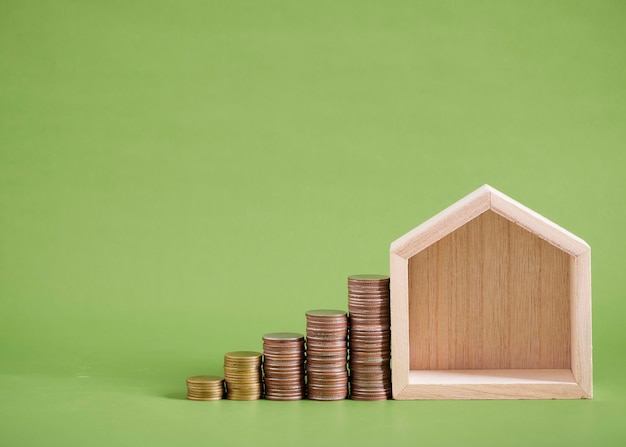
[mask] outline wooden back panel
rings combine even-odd
[[[409,322],[410,370],[456,369],[571,368],[570,343],[570,271],[573,257],[490,210],[486,212],[409,259]]]

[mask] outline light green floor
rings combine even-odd
[[[184,399],[184,378],[174,375],[167,376],[152,366],[143,370],[146,380],[127,377],[120,370],[116,376],[98,371],[80,371],[73,375],[29,374],[2,376],[2,433],[7,445],[160,445],[191,445],[198,442],[207,445],[274,445],[278,446],[358,443],[358,445],[405,444],[488,446],[511,445],[619,445],[624,438],[623,418],[624,392],[606,397],[606,390],[598,389],[599,396],[593,401],[473,401],[453,402],[429,401],[340,402],[324,403],[310,401],[288,402],[253,401],[190,402]]]

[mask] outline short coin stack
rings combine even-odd
[[[226,384],[226,395],[228,400],[256,400],[261,398],[262,394],[262,379],[261,372],[262,354],[258,352],[248,351],[238,351],[226,353],[224,357],[224,373]]]
[[[306,312],[307,328],[307,384],[308,398],[314,400],[341,400],[346,398],[348,394],[348,374],[346,366],[347,360],[347,342],[348,320],[346,312],[338,310],[312,310]]]
[[[389,277],[381,275],[352,275],[348,279],[350,325],[349,346],[350,350],[349,361],[350,371],[351,399],[358,400],[385,400],[391,398],[391,372],[390,368],[391,348],[389,284]]]
[[[265,399],[282,401],[291,400],[299,400],[305,398],[305,372],[304,335],[298,333],[279,332],[266,334],[263,337]]]
[[[197,376],[194,376],[187,378],[187,399],[204,401],[221,400],[224,394],[224,381],[223,377],[211,375],[201,375]]]

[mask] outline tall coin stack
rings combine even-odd
[[[226,397],[230,400],[256,400],[261,398],[262,394],[262,379],[261,372],[262,354],[258,352],[248,351],[238,351],[226,353],[224,357],[224,374],[226,385]]]
[[[391,372],[390,367],[391,349],[389,276],[381,275],[352,275],[348,279],[350,332],[349,339],[350,395],[352,400],[385,400],[391,398]]]
[[[265,399],[282,401],[291,400],[299,400],[305,398],[305,366],[304,335],[298,333],[278,332],[263,335]]]
[[[347,342],[348,320],[346,312],[338,310],[312,310],[306,312],[307,328],[307,384],[308,398],[314,400],[341,400],[346,398],[348,394],[348,374],[346,366],[347,360]]]

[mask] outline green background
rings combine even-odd
[[[626,6],[625,2],[531,1],[500,2],[236,1],[3,1],[0,5],[0,446],[272,445],[381,444],[508,446],[523,445],[623,445],[626,441],[624,253],[626,132]],[[233,349],[260,350],[263,332],[305,330],[304,311],[313,308],[347,308],[346,276],[353,273],[387,273],[390,242],[486,182],[585,239],[593,248],[594,399],[590,401],[229,402],[192,402],[184,400],[186,376],[221,372],[222,354]]]

